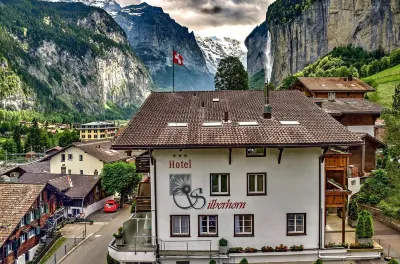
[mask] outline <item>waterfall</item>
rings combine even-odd
[[[265,76],[266,80],[270,81],[272,76],[273,64],[272,48],[271,39],[271,35],[269,29],[267,31],[267,44],[265,53],[266,57],[265,72]]]

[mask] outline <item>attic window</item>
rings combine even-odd
[[[280,124],[283,125],[300,125],[299,121],[280,121]]]
[[[256,121],[242,121],[237,123],[239,124],[237,125],[242,126],[257,126],[258,124],[258,122]]]
[[[188,125],[188,123],[168,123],[168,127],[187,127]]]
[[[201,125],[204,127],[220,127],[222,126],[222,122],[218,122],[219,121],[215,122],[205,122]]]
[[[221,100],[218,98],[213,98],[213,102],[219,102]]]

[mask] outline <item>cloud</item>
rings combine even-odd
[[[262,23],[265,19],[267,7],[274,0],[147,0],[148,4],[162,7],[165,12],[170,14],[172,18],[182,25],[196,32],[215,31],[215,28],[221,28],[219,36],[228,36],[243,40],[251,31],[246,33],[239,30],[235,32],[235,27],[243,29],[246,28],[253,28]],[[137,4],[145,1],[137,0],[116,0],[122,5]],[[227,28],[232,30],[226,31]]]

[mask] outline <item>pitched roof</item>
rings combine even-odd
[[[19,168],[26,172],[37,173],[45,173],[50,172],[50,160],[44,161],[38,160],[40,161],[37,161],[21,165],[6,170],[2,172],[0,172],[0,176],[1,175],[7,174]]]
[[[336,92],[371,92],[375,91],[375,89],[359,79],[354,77],[352,81],[345,81],[343,77],[298,77],[298,81],[304,85],[308,90],[312,91],[329,92],[329,91]]]
[[[380,115],[382,111],[382,107],[370,101],[365,99],[343,98],[336,98],[333,102],[327,99],[321,98],[312,98],[313,101],[317,103],[321,103],[322,109],[333,116],[339,116],[345,114],[367,114]]]
[[[194,92],[160,93],[152,93],[128,125],[124,132],[115,141],[113,148],[118,149],[176,148],[215,147],[271,146],[324,146],[360,144],[360,139],[353,134],[299,91],[271,91],[270,102],[273,108],[272,119],[264,119],[262,114],[264,103],[263,91],[219,91],[197,92],[194,96]],[[210,121],[222,121],[227,110],[230,122],[224,122],[220,127],[205,127],[202,123]],[[249,126],[239,125],[240,121],[256,121],[257,125]],[[168,123],[181,122],[187,123],[187,127],[174,127]],[[299,125],[292,125],[282,124],[281,121],[298,121]],[[205,107],[201,107],[204,101]]]
[[[354,133],[357,134],[358,137],[363,140],[365,139],[376,144],[378,148],[386,148],[387,146],[387,145],[378,139],[374,137],[367,133],[363,133],[358,132]]]
[[[79,142],[73,143],[72,146],[76,147],[89,154],[95,157],[104,162],[108,163],[117,161],[127,159],[128,157],[125,152],[121,151],[111,150],[112,141],[104,140],[102,141],[97,141]]]
[[[105,125],[114,127],[115,126],[114,123],[110,122],[99,121],[95,121],[93,122],[82,124],[82,126],[88,126],[93,125],[91,126],[95,125],[93,126]]]
[[[90,175],[75,175],[77,174],[66,175],[46,173],[26,173],[20,177],[19,180],[22,183],[36,184],[40,183],[43,184],[47,183],[62,192],[71,199],[76,198],[84,198],[94,187],[98,183],[100,179],[97,177]],[[72,187],[70,186],[68,181],[68,177],[70,177],[72,183]]]
[[[35,201],[39,196],[41,191],[44,189],[45,185],[43,184],[31,185],[33,184],[24,184],[0,183],[0,246],[5,242],[12,232],[17,226],[26,213],[28,212]]]

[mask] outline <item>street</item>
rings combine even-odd
[[[122,226],[122,223],[128,219],[130,215],[130,210],[129,206],[125,205],[123,209],[119,209],[122,211],[116,217],[107,224],[94,233],[84,242],[62,261],[63,264],[82,264],[86,263],[105,264],[107,263],[106,259],[108,250],[108,245],[113,238],[113,234],[117,232],[118,228]],[[101,218],[107,218],[107,214],[100,213],[99,216]],[[90,232],[87,233],[90,235]]]

